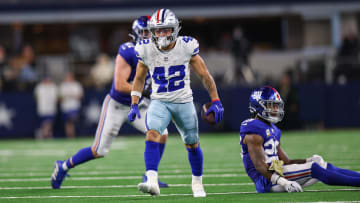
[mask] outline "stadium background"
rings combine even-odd
[[[5,50],[0,73],[0,138],[13,138],[34,137],[34,132],[39,126],[33,94],[34,85],[45,75],[50,75],[55,81],[60,82],[67,71],[73,71],[85,89],[80,121],[77,124],[77,136],[92,136],[95,131],[102,100],[109,89],[109,83],[99,87],[89,73],[97,62],[97,57],[105,55],[113,62],[120,44],[130,39],[127,35],[130,31],[132,20],[141,15],[150,15],[159,7],[171,8],[182,22],[181,34],[196,37],[200,43],[200,53],[205,59],[210,71],[216,80],[225,110],[224,120],[219,126],[210,126],[200,121],[200,132],[235,132],[239,130],[240,122],[249,116],[248,109],[248,97],[252,88],[266,84],[281,88],[282,76],[287,73],[291,75],[292,83],[291,89],[297,95],[286,105],[296,105],[296,111],[287,118],[290,122],[279,124],[286,130],[348,128],[358,128],[360,123],[360,82],[359,49],[357,49],[357,60],[338,56],[344,38],[351,32],[359,37],[360,13],[360,2],[345,0],[340,1],[328,0],[309,1],[305,0],[282,1],[282,0],[268,2],[264,0],[242,1],[229,0],[225,1],[184,0],[180,2],[135,0],[129,1],[93,0],[84,2],[75,0],[54,1],[4,0],[0,2],[0,44]],[[241,27],[244,35],[251,45],[249,60],[253,77],[240,79],[234,78],[235,61],[231,53],[233,30],[237,27]],[[33,78],[20,78],[22,68],[17,62],[22,53],[22,48],[28,44],[33,50],[33,58],[29,70],[34,73]],[[199,111],[201,105],[210,99],[195,76],[192,83],[195,103]],[[58,138],[64,137],[63,124],[60,113],[57,114],[54,136]],[[6,70],[18,69],[18,77],[6,78]],[[121,133],[132,134],[137,132],[128,126],[124,126]],[[348,71],[339,76],[335,73],[338,67]],[[177,132],[172,125],[169,132]]]
[[[147,202],[356,202],[360,202],[358,188],[331,186],[320,183],[314,185],[297,194],[275,193],[257,194],[254,185],[245,172],[240,155],[239,138],[239,127],[242,120],[248,117],[248,99],[250,91],[257,86],[267,84],[278,88],[286,102],[286,120],[278,125],[283,129],[282,147],[292,159],[301,159],[318,153],[336,166],[360,172],[359,146],[360,138],[360,98],[359,49],[360,2],[347,0],[237,0],[185,0],[179,1],[143,0],[0,0],[0,202]],[[115,55],[120,44],[131,39],[128,35],[133,20],[139,16],[152,14],[155,10],[163,7],[172,9],[182,22],[181,34],[196,37],[200,43],[200,53],[217,83],[225,109],[224,120],[220,125],[210,126],[199,120],[201,145],[204,155],[204,185],[208,197],[201,199],[191,197],[191,171],[183,144],[173,125],[170,126],[170,133],[164,155],[159,166],[159,178],[171,186],[161,190],[161,196],[152,198],[137,191],[137,184],[141,181],[144,170],[144,137],[128,126],[124,126],[106,158],[96,160],[82,164],[71,170],[60,190],[53,190],[49,184],[55,160],[63,160],[92,143],[100,112],[101,102],[109,90],[109,84],[99,84],[100,79],[91,74],[94,67],[103,66],[112,69]],[[35,132],[39,125],[33,93],[33,88],[44,75],[48,75],[59,84],[67,71],[72,71],[85,88],[80,120],[77,124],[77,139],[64,139],[64,125],[60,111],[56,118],[55,139],[35,140]],[[251,47],[249,56],[250,72],[242,72],[244,77],[235,79],[236,59],[232,57],[233,31],[240,26]],[[209,100],[208,95],[194,76],[191,83],[198,112],[201,105]],[[351,35],[354,41],[343,41]],[[284,85],[291,79],[291,87]]]

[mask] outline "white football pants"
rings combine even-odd
[[[312,161],[313,162],[309,162],[302,164],[296,164],[284,165],[283,168],[283,172],[286,179],[291,181],[295,181],[300,184],[302,188],[310,186],[318,182],[318,180],[314,178],[311,177],[311,167],[314,162]],[[273,186],[272,186],[270,191],[273,192],[285,192],[285,188],[279,185],[275,185]],[[320,164],[321,167],[326,168],[326,164],[325,162],[322,164]]]
[[[102,107],[101,114],[96,133],[93,145],[92,146],[92,150],[96,152],[98,156],[104,156],[108,153],[114,138],[118,135],[120,129],[125,122],[127,122],[135,128],[141,132],[145,134],[147,130],[145,126],[145,117],[146,113],[150,100],[146,98],[143,98],[138,107],[141,115],[140,119],[136,118],[135,121],[131,122],[128,121],[128,114],[131,108],[127,105],[122,104],[111,98],[109,94],[105,98]],[[168,134],[167,128],[162,134]]]

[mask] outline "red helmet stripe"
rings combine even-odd
[[[158,23],[159,23],[159,19],[160,13],[162,9],[159,9],[157,13],[157,18],[156,16],[157,22]]]

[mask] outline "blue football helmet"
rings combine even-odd
[[[283,119],[284,115],[284,103],[280,96],[280,95],[275,88],[269,86],[265,86],[263,87],[257,88],[251,93],[250,98],[249,97],[250,102],[249,106],[250,112],[258,116],[263,119],[272,123],[277,123],[281,121]]]
[[[132,27],[132,31],[130,35],[129,33],[130,38],[131,36],[135,42],[138,42],[144,39],[146,39],[150,37],[150,34],[148,26],[149,24],[150,16],[141,16],[133,22]]]

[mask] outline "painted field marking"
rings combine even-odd
[[[88,189],[107,188],[137,188],[137,185],[106,185],[104,186],[62,186],[61,189]],[[27,190],[46,189],[53,189],[49,186],[40,186],[38,187],[0,187],[0,190]],[[218,184],[202,184],[207,187],[222,186],[242,186],[253,185],[253,183],[222,183]],[[191,187],[191,184],[169,184],[170,187]]]
[[[71,178],[69,179],[73,181],[94,180],[124,180],[139,179],[142,177],[140,176],[114,176],[110,177],[77,177]],[[18,179],[14,178],[4,179],[0,179],[0,182],[34,182],[49,181],[50,179],[50,174],[48,178],[32,178]],[[241,177],[247,177],[247,175],[245,174],[206,174],[202,177],[209,178],[216,178]],[[176,178],[180,179],[185,178],[191,178],[191,175],[161,175],[158,177],[163,178]]]
[[[146,194],[143,194],[139,195],[111,195],[97,196],[99,195],[93,196],[86,196],[88,195],[80,196],[16,196],[0,197],[0,199],[44,199],[65,198],[126,198],[131,197],[129,198],[140,197],[148,197],[150,196]],[[325,192],[344,191],[360,191],[360,189],[326,189],[324,190],[308,190],[305,192]],[[214,193],[207,193],[208,196],[213,195],[223,195],[244,194],[257,194],[257,192],[253,191],[249,191],[251,192],[234,192]],[[163,194],[159,196],[161,197],[174,196],[192,196],[192,194]],[[360,201],[337,201],[333,202],[329,201],[329,203],[345,202],[347,203],[358,202]],[[319,203],[321,202],[316,202]]]

